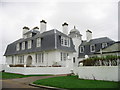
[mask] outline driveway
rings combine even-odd
[[[61,76],[67,76],[65,75],[56,75],[52,76],[38,76],[30,77],[22,78],[14,79],[10,79],[2,80],[2,88],[39,88],[37,87],[29,86],[29,84],[37,80],[42,79],[54,77]],[[44,90],[48,90],[46,89],[44,89]],[[43,90],[43,89],[42,89],[42,90]]]

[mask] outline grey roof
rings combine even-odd
[[[50,50],[57,50],[55,49],[60,50],[71,52],[75,52],[74,46],[71,38],[69,37],[71,42],[70,45],[70,47],[61,46],[60,41],[60,36],[63,36],[68,37],[68,36],[62,33],[57,30],[54,29],[49,31],[43,32],[41,35],[40,33],[35,35],[35,36],[29,38],[23,39],[25,38],[22,38],[8,45],[6,51],[4,55],[6,56],[8,55],[23,54],[27,53],[40,52]],[[25,50],[22,50],[16,51],[16,45],[17,43],[21,43],[24,42],[26,43],[25,46]],[[36,38],[39,38],[37,37],[41,37],[42,41],[41,39],[41,47],[36,47]],[[27,49],[27,43],[28,40],[32,40],[32,47],[31,49]],[[55,36],[57,41],[56,44],[56,49],[55,46]]]
[[[101,48],[102,50],[102,43],[107,43],[108,46],[106,47],[108,47],[115,42],[116,41],[114,41],[107,37],[104,37],[100,38],[92,39],[88,42],[86,41],[82,41],[81,45],[78,47],[80,48],[80,46],[85,46],[84,47],[84,53],[80,53],[80,50],[79,53],[79,57],[84,57],[86,55],[92,55],[96,52],[100,51]],[[95,45],[95,52],[91,52],[90,49],[90,45]]]

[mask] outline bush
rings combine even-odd
[[[111,63],[112,66],[116,66],[118,62],[117,61],[118,59],[120,63],[120,56],[114,55],[108,55],[106,56],[98,57],[96,56],[85,59],[82,61],[81,61],[83,64],[83,66],[102,66],[100,65],[109,66]]]

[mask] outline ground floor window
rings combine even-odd
[[[23,64],[24,62],[24,55],[20,55],[22,56],[18,56],[18,62],[19,64]]]
[[[69,54],[67,53],[65,53],[61,52],[60,56],[61,54],[61,61],[66,61]]]
[[[40,53],[36,54],[36,63],[43,63],[44,61],[44,53]]]
[[[12,65],[14,62],[14,56],[12,56]]]

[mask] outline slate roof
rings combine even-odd
[[[79,56],[77,57],[82,58],[86,55],[92,55],[96,52],[100,51],[101,48],[102,50],[102,43],[107,43],[108,46],[106,47],[108,47],[116,42],[107,37],[103,37],[101,38],[92,39],[88,42],[86,41],[82,41],[81,45],[78,47],[80,48],[80,46],[85,46],[84,47],[84,53],[80,53],[80,49],[79,50]],[[95,45],[95,52],[91,52],[90,49],[90,45]]]
[[[35,36],[29,38],[25,38],[27,39],[22,38],[8,45],[5,53],[4,56],[10,55],[23,54],[28,53],[39,52],[51,50],[61,50],[71,52],[75,52],[74,46],[71,38],[69,36],[70,40],[70,47],[61,46],[60,41],[60,36],[68,37],[68,36],[62,33],[55,29],[52,29],[52,30],[44,32],[41,34],[40,33],[35,35]],[[24,50],[22,50],[16,51],[16,47],[17,43],[21,43],[24,42],[26,43],[25,47],[26,49]],[[36,39],[39,37],[41,37],[41,47],[36,47]],[[31,49],[27,49],[27,43],[28,40],[32,40],[32,47]],[[56,41],[57,41],[55,45],[55,39],[56,37]],[[56,48],[55,46],[56,44]]]

